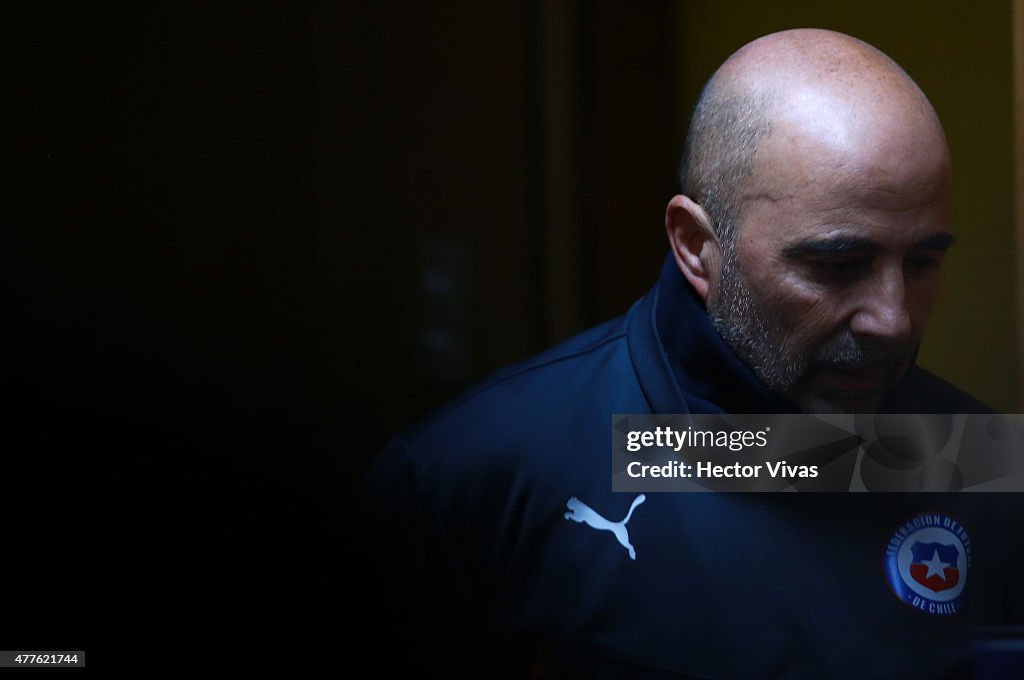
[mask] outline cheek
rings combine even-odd
[[[790,265],[778,258],[766,258],[759,253],[777,251],[780,247],[773,248],[772,244],[764,245],[760,250],[751,242],[746,241],[741,237],[738,248],[739,266],[747,288],[757,301],[766,321],[776,327],[789,345],[809,346],[819,342],[835,332],[836,326],[841,323],[843,311],[833,296],[805,279]]]
[[[766,292],[763,297],[765,303],[764,310],[783,331],[791,343],[804,346],[814,344],[831,335],[842,320],[842,311],[831,298],[819,289],[793,275],[784,275],[775,280],[773,285],[758,288]]]

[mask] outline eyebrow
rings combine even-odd
[[[841,237],[804,241],[788,247],[783,250],[784,256],[797,258],[805,256],[853,253],[876,254],[883,249],[881,245],[870,239],[858,237]],[[940,233],[926,238],[917,243],[911,248],[912,252],[935,250],[944,251],[949,249],[954,243],[954,237],[949,233]]]

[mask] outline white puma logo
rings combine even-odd
[[[569,499],[566,504],[570,511],[564,514],[565,519],[585,523],[595,529],[600,530],[607,530],[612,532],[620,544],[628,550],[630,559],[635,560],[636,558],[634,547],[630,544],[626,524],[630,519],[635,508],[646,500],[645,495],[640,493],[633,501],[624,519],[618,522],[610,522],[584,503],[574,496]]]

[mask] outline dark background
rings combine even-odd
[[[10,308],[7,431],[2,509],[5,520],[2,649],[87,650],[91,668],[143,661],[174,668],[283,665],[345,669],[355,658],[343,642],[353,584],[344,577],[360,551],[346,537],[346,504],[353,486],[385,439],[492,369],[624,310],[655,280],[665,249],[659,220],[672,191],[681,131],[672,111],[668,3],[583,2],[569,15],[534,0],[515,3],[255,3],[242,6],[44,2],[26,23],[30,155],[27,216],[13,225],[6,279]]]

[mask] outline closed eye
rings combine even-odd
[[[912,272],[923,273],[931,271],[937,271],[941,269],[942,261],[941,257],[914,256],[907,259],[906,264],[907,268]]]
[[[837,283],[849,281],[871,270],[874,257],[847,258],[814,258],[806,261],[813,276],[828,283]]]

